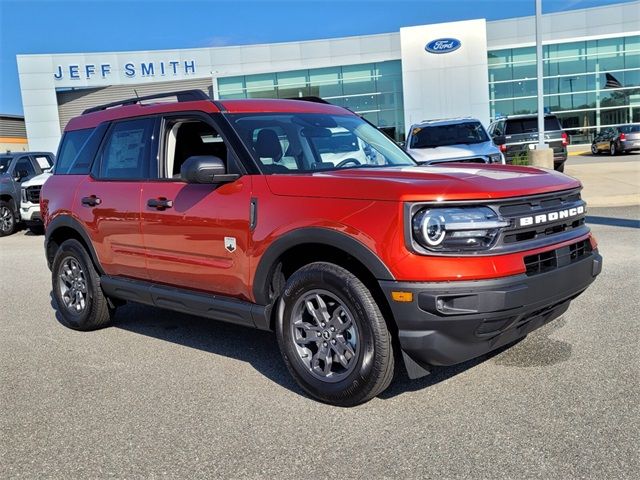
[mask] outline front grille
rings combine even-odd
[[[26,187],[26,198],[28,202],[38,204],[40,199],[40,196],[41,186],[28,186],[30,187]]]
[[[585,222],[585,204],[582,200],[579,191],[571,191],[544,195],[530,198],[523,201],[516,200],[499,205],[498,211],[501,216],[510,222],[510,226],[505,229],[500,239],[500,243],[506,246],[531,241],[540,240],[577,229],[583,227]],[[534,220],[532,223],[523,225],[520,223],[524,219]],[[567,212],[574,212],[574,208],[579,213],[571,215]]]
[[[564,247],[549,251],[524,257],[524,261],[527,275],[531,276],[551,271],[557,268],[571,264],[588,256],[592,253],[592,249],[590,241],[586,239]]]

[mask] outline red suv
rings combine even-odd
[[[42,189],[41,206],[46,227],[45,253],[52,272],[53,292],[60,315],[71,329],[89,330],[107,326],[115,308],[128,300],[276,332],[283,359],[302,389],[321,401],[344,406],[362,403],[381,393],[392,381],[396,354],[412,379],[427,374],[432,366],[454,365],[513,342],[565,312],[571,300],[583,292],[600,272],[602,261],[585,221],[579,181],[554,171],[497,165],[453,164],[420,167],[388,137],[354,113],[326,103],[289,100],[210,100],[201,92],[187,91],[120,102],[90,109],[68,123],[61,143],[54,173]],[[149,103],[153,99],[171,96],[178,101]]]

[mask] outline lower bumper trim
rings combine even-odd
[[[514,341],[562,315],[568,308],[571,301],[578,296],[591,284],[602,268],[602,257],[595,251],[590,255],[574,263],[534,276],[520,275],[490,280],[476,281],[423,283],[382,281],[380,285],[387,296],[398,328],[399,339],[403,353],[426,370],[431,366],[445,366],[460,363],[484,354]],[[410,302],[394,302],[391,297],[392,290],[412,291],[414,300]],[[418,373],[416,368],[407,368],[408,372]]]

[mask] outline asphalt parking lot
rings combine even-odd
[[[21,232],[0,240],[1,289],[0,304],[0,478],[289,478],[312,477],[367,478],[398,477],[447,478],[637,478],[640,467],[637,442],[640,437],[640,303],[639,208],[591,208],[590,220],[605,259],[603,273],[586,294],[577,299],[565,315],[511,347],[456,367],[440,369],[425,379],[410,381],[401,375],[381,397],[351,410],[322,405],[304,396],[285,370],[273,335],[133,304],[119,309],[114,327],[90,333],[73,332],[57,322],[50,300],[50,277],[42,253],[43,237]]]

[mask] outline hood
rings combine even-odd
[[[273,174],[265,177],[270,190],[276,195],[299,197],[337,198],[388,201],[429,201],[493,199],[525,196],[569,189],[580,187],[580,182],[573,178],[558,172],[528,167],[495,165],[459,164],[454,167],[443,164],[430,166],[412,167],[358,168],[303,174]]]
[[[22,187],[35,186],[40,186],[44,184],[47,179],[53,174],[49,172],[45,172],[32,178],[29,180],[22,183]]]
[[[408,149],[409,154],[419,163],[428,162],[436,160],[454,160],[500,153],[498,148],[491,141],[475,144],[463,144],[443,146],[432,148],[420,148]]]

